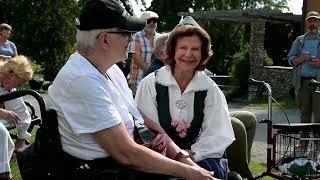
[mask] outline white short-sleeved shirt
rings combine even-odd
[[[49,88],[48,93],[48,108],[56,109],[58,117],[59,130],[61,137],[62,147],[64,151],[78,158],[89,160],[106,157],[110,155],[96,143],[91,135],[93,133],[105,129],[110,128],[120,123],[124,123],[130,136],[132,137],[134,128],[132,115],[129,112],[129,102],[135,104],[130,90],[123,74],[119,68],[115,65],[107,71],[108,75],[112,80],[102,74],[86,59],[77,52],[69,57],[69,59],[62,69],[61,69],[53,83]],[[122,86],[124,90],[120,91]]]
[[[194,96],[196,91],[203,90],[207,90],[207,93],[204,104],[204,117],[199,137],[196,142],[191,147],[192,151],[196,152],[195,157],[194,155],[196,161],[200,161],[207,158],[221,158],[226,149],[235,139],[233,130],[229,116],[227,103],[223,94],[215,82],[206,75],[204,71],[197,71],[185,91],[182,93],[175,79],[172,74],[169,66],[166,66],[159,69],[157,73],[157,82],[162,85],[168,86],[169,98],[169,106],[171,118],[178,120],[183,120],[191,123],[194,116]],[[146,114],[147,117],[159,124],[156,96],[157,95],[155,87],[155,74],[153,72],[144,78],[143,78],[138,87],[135,99],[139,109]],[[175,103],[179,100],[186,102],[186,107],[179,109]]]

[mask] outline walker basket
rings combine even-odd
[[[278,129],[274,135],[274,148],[273,159],[274,167],[278,169],[285,175],[289,175],[293,178],[302,179],[320,179],[320,165],[319,167],[320,159],[320,123],[291,123],[289,124],[279,124],[273,125],[273,129]]]

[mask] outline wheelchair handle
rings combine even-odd
[[[19,90],[4,94],[0,95],[0,103],[14,99],[27,95],[31,95],[32,96],[36,99],[38,103],[40,108],[41,118],[42,123],[46,121],[47,117],[46,115],[46,111],[45,104],[43,99],[39,93],[33,90],[27,89],[22,89],[20,90]]]

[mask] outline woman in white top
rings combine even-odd
[[[208,170],[213,170],[215,178],[226,179],[227,169],[227,161],[223,157],[225,150],[235,139],[228,111],[228,107],[224,95],[215,82],[210,79],[203,70],[212,54],[210,37],[206,31],[199,26],[184,24],[176,27],[170,34],[166,44],[166,51],[168,56],[166,60],[166,66],[153,73],[150,74],[141,81],[135,98],[139,108],[145,115],[159,124],[179,147],[190,152],[184,156],[189,156],[200,166]]]
[[[6,179],[10,179],[10,161],[14,147],[18,149],[25,145],[25,140],[31,136],[27,131],[30,125],[31,121],[31,117],[27,108],[22,98],[17,98],[3,103],[5,109],[0,108],[0,118],[4,120],[0,120],[0,135],[0,178]],[[3,94],[15,91],[15,88],[25,83],[31,79],[33,74],[32,66],[30,61],[26,57],[22,56],[16,56],[16,57],[9,59],[5,61],[0,61],[0,94]],[[18,138],[16,141],[14,146],[11,138],[3,123],[10,123],[15,124],[18,130]]]

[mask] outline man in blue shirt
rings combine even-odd
[[[306,33],[296,38],[292,45],[291,49],[288,55],[288,61],[291,66],[293,66],[293,85],[295,89],[296,100],[298,104],[301,113],[300,117],[302,123],[311,123],[312,112],[314,116],[314,122],[320,122],[320,108],[319,104],[320,96],[314,93],[315,89],[314,87],[309,87],[309,80],[314,79],[320,80],[320,34],[318,30],[320,26],[320,16],[318,12],[311,11],[306,16],[305,23]]]

